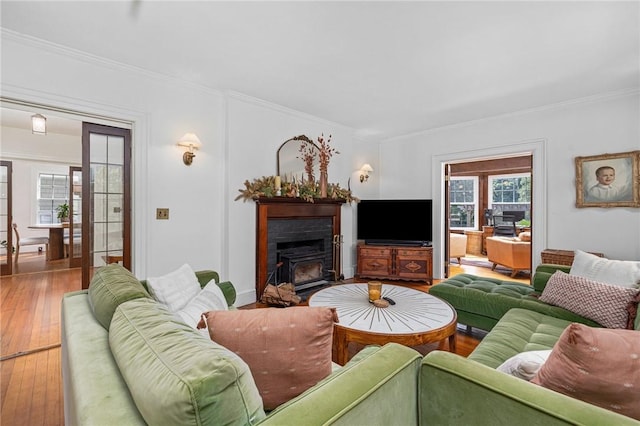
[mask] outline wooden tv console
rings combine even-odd
[[[375,245],[357,244],[357,278],[365,278],[399,280],[424,281],[431,285],[433,277],[433,252],[432,247],[421,247],[386,245]]]

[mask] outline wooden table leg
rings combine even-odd
[[[49,260],[56,260],[64,258],[64,251],[63,236],[64,228],[49,228],[49,252],[48,256]]]
[[[454,332],[455,333],[448,337],[449,346],[449,350],[450,352],[455,353],[456,351],[456,333]]]
[[[346,364],[348,360],[348,345],[346,333],[340,327],[334,326],[333,341],[333,361],[342,366]]]

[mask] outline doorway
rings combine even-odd
[[[542,139],[529,141],[479,150],[473,150],[436,155],[432,156],[432,194],[434,202],[434,277],[445,277],[445,272],[449,265],[449,233],[450,221],[448,203],[448,189],[446,177],[446,171],[447,165],[481,162],[511,158],[531,156],[531,198],[535,205],[535,209],[531,209],[531,269],[535,270],[539,261],[537,254],[546,246],[545,222],[546,218],[546,174],[544,166],[546,140]],[[483,213],[478,209],[479,215],[483,217]],[[511,279],[508,274],[505,279]]]
[[[19,262],[10,273],[40,272],[77,267],[84,263],[81,233],[83,211],[82,207],[82,132],[83,120],[110,124],[109,129],[117,128],[128,133],[128,145],[115,143],[122,151],[120,158],[130,158],[131,146],[131,124],[105,117],[10,99],[2,98],[2,129],[3,141],[2,160],[10,160],[13,165],[12,181],[13,208],[7,210],[3,222],[20,221],[21,236],[47,236],[47,230],[29,228],[43,221],[64,226],[64,246],[59,249],[65,253],[60,259],[51,261],[47,259],[46,246],[25,248],[21,252]],[[67,179],[64,187],[56,186],[56,195],[52,197],[49,217],[42,213],[38,171],[43,169],[54,169],[53,175]],[[128,210],[124,209],[124,199],[116,206],[114,202],[115,195],[108,191],[104,193],[114,213],[127,212],[127,244],[131,245],[130,199],[126,202]],[[47,118],[47,133],[43,135],[32,135],[30,117],[37,112]],[[69,204],[72,210],[69,222],[62,223],[56,216],[55,202]],[[127,160],[127,172],[119,174],[126,178],[126,197],[130,197],[130,174],[131,163]],[[113,163],[105,167],[112,172],[116,167]],[[113,237],[114,225],[111,221],[109,227]],[[121,253],[125,251],[121,243],[117,246]],[[12,236],[9,231],[2,240]],[[125,234],[124,228],[120,227],[121,233]],[[111,159],[115,158],[111,149]],[[3,275],[8,269],[3,267]]]
[[[523,155],[493,159],[473,160],[448,164],[445,169],[448,176],[448,200],[446,204],[449,230],[449,259],[444,259],[447,266],[447,276],[457,273],[473,273],[477,275],[504,278],[529,282],[531,274],[531,215],[533,207],[531,192],[532,166],[532,155]],[[496,252],[496,242],[508,243],[512,246],[514,253],[502,253],[503,246],[498,246],[501,252]]]

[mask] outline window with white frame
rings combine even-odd
[[[450,229],[477,229],[478,207],[478,176],[470,177],[451,177],[449,188],[450,220]]]
[[[489,206],[493,211],[493,215],[502,215],[503,212],[514,211],[523,211],[525,219],[530,221],[531,201],[531,173],[493,175],[488,177],[488,185],[490,190],[489,199]]]
[[[45,224],[57,223],[57,206],[68,202],[69,190],[69,179],[68,175],[49,173],[38,173],[37,203],[37,222]]]

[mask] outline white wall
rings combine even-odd
[[[544,140],[546,164],[542,167],[546,178],[546,209],[542,223],[533,223],[533,227],[544,233],[548,248],[604,252],[610,258],[632,260],[640,260],[640,208],[575,208],[575,174],[574,157],[640,150],[639,95],[636,91],[615,96],[597,98],[450,127],[387,141],[380,145],[380,197],[435,197],[432,188],[441,186],[439,182],[434,182],[431,168],[433,156],[461,155],[468,151],[470,156],[480,156],[489,151],[512,150],[513,146],[535,140]],[[533,254],[535,264],[539,263],[542,248]]]

